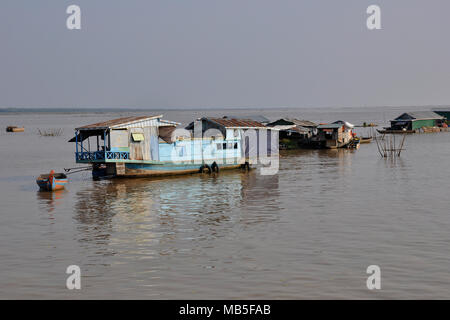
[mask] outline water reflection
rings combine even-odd
[[[280,199],[279,175],[260,175],[254,171],[251,171],[245,178],[241,180],[242,185],[241,194],[240,210],[241,216],[240,220],[244,227],[250,227],[254,224],[272,222],[279,220],[280,211],[283,209]]]
[[[114,196],[107,184],[103,182],[94,182],[90,185],[83,186],[84,188],[76,193],[75,211],[75,219],[79,222],[77,225],[78,233],[77,231],[78,240],[82,245],[83,249],[87,250],[92,248],[91,252],[107,256],[115,253],[109,249],[110,238],[113,228],[112,219],[115,213],[111,200]]]
[[[316,215],[324,215],[331,211],[327,207],[329,203],[338,203],[341,199],[352,197],[352,178],[358,174],[356,169],[353,165],[355,154],[350,150],[345,149],[329,150],[325,149],[323,150],[300,150],[285,152],[282,153],[283,158],[281,162],[280,176],[280,180],[282,184],[281,190],[285,196],[283,202],[288,212],[292,212],[292,208],[298,208],[297,211],[311,210]]]
[[[386,158],[381,158],[386,166],[386,167],[391,168],[404,168],[408,165],[407,164],[403,159],[404,158],[396,157],[388,157]]]
[[[40,190],[36,193],[37,197],[38,203],[41,209],[46,212],[51,213],[55,210],[56,207],[62,204],[62,202],[63,196],[68,192],[65,190],[59,190],[51,192],[52,191],[44,191]]]
[[[210,245],[209,241],[219,238],[230,236],[236,226],[247,228],[257,224],[273,222],[277,220],[281,208],[279,204],[279,186],[278,175],[270,176],[261,176],[256,172],[224,171],[219,174],[189,176],[158,179],[118,179],[107,181],[96,181],[76,193],[75,216],[80,234],[79,240],[87,248],[92,246],[98,253],[107,254],[122,250],[135,257],[146,258],[157,255],[170,255],[178,252],[195,251],[200,247]]]

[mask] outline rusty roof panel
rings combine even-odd
[[[227,128],[267,128],[266,126],[259,122],[253,120],[247,119],[239,119],[219,118],[206,118],[209,120],[219,124]]]
[[[317,124],[311,121],[307,120],[291,119],[290,119],[292,122],[298,126],[309,127],[316,127],[317,125]]]
[[[140,116],[138,117],[126,117],[115,119],[110,120],[93,124],[88,125],[77,128],[76,127],[77,130],[82,129],[92,129],[109,128],[134,122],[149,119],[159,118],[163,116]]]

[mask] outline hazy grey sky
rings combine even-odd
[[[286,106],[290,107],[408,105],[450,104],[450,42],[448,36],[450,28],[450,0],[206,0],[28,0],[0,0],[0,107],[90,107],[195,107]],[[67,30],[66,25],[66,7],[71,4],[80,5],[82,12],[82,30]],[[366,9],[371,3],[381,6],[382,30],[369,31],[366,27]]]

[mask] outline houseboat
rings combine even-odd
[[[316,147],[323,148],[333,149],[346,147],[353,140],[354,136],[353,131],[354,125],[342,120],[339,120],[330,124],[321,124],[317,126],[317,135],[313,139]]]
[[[404,113],[399,116],[393,120],[390,121],[391,123],[390,127],[387,127],[382,130],[376,130],[380,133],[386,134],[393,133],[413,133],[424,132],[428,131],[427,128],[439,128],[445,126],[445,120],[444,116],[432,111],[417,111],[415,112],[410,112]]]
[[[286,118],[283,118],[267,124],[268,127],[274,128],[279,130],[280,149],[289,149],[306,148],[311,147],[311,138],[317,134],[317,125],[313,122],[307,120],[303,120]]]
[[[76,163],[88,163],[93,165],[92,173],[94,178],[109,177],[147,177],[168,175],[185,174],[207,171],[209,172],[241,167],[249,167],[257,162],[260,155],[269,153],[273,155],[278,152],[278,134],[267,134],[273,130],[256,121],[224,118],[204,118],[198,119],[185,128],[178,128],[179,123],[162,119],[162,115],[155,116],[125,117],[75,128],[75,137],[69,141],[76,143],[75,157]],[[260,142],[272,140],[269,145]]]
[[[436,109],[432,111],[444,117],[446,121],[450,121],[450,109],[448,108],[438,108],[440,109]]]

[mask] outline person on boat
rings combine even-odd
[[[48,180],[50,184],[51,187],[53,184],[53,182],[55,171],[53,170],[51,170],[49,174],[49,176]]]

